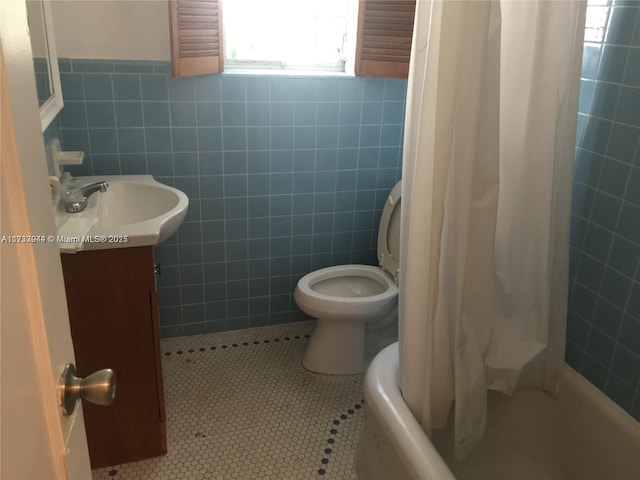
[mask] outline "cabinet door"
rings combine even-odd
[[[73,342],[76,356],[78,374],[81,378],[101,368],[112,368],[116,374],[116,399],[110,407],[97,406],[84,401],[83,405],[92,469],[166,454],[166,440],[157,318],[152,247],[141,247],[62,254],[62,259]]]

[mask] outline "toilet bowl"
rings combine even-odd
[[[401,185],[399,181],[389,195],[382,214],[378,236],[378,256],[380,267],[364,265],[343,265],[324,268],[310,273],[299,280],[294,293],[294,298],[299,308],[317,321],[302,362],[303,366],[310,371],[326,374],[348,374],[363,373],[369,360],[383,347],[397,338],[397,312],[398,290],[397,282],[399,251],[400,221],[400,197]]]

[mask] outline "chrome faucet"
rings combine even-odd
[[[87,206],[89,197],[96,192],[106,192],[109,186],[106,181],[99,181],[79,187],[74,186],[64,191],[65,210],[69,213],[77,213],[83,211]]]
[[[80,187],[80,191],[85,198],[90,197],[94,193],[98,191],[103,192],[107,191],[108,187],[109,187],[108,182],[104,181],[99,181]]]

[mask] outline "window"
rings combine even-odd
[[[416,0],[358,0],[322,0],[229,0],[224,3],[224,16],[221,0],[170,0],[171,42],[173,72],[175,76],[183,76],[222,72],[225,68],[256,68],[339,71],[355,71],[356,75],[407,77]]]
[[[224,21],[225,69],[240,68],[281,69],[336,71],[345,71],[345,63],[353,57],[348,41],[352,36],[355,41],[355,21],[349,33],[350,18],[354,18],[358,4],[352,0],[234,0],[224,3]]]

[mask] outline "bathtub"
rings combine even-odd
[[[511,397],[495,392],[489,392],[487,426],[484,438],[467,459],[460,463],[453,461],[453,428],[451,420],[442,430],[434,431],[433,442],[424,432],[403,401],[397,382],[398,362],[398,344],[394,343],[378,354],[370,365],[365,382],[365,401],[366,425],[357,451],[357,467],[360,480],[402,480],[406,479],[449,480],[640,480],[640,424],[572,369],[565,366],[565,375],[559,398],[536,389],[522,389]]]

